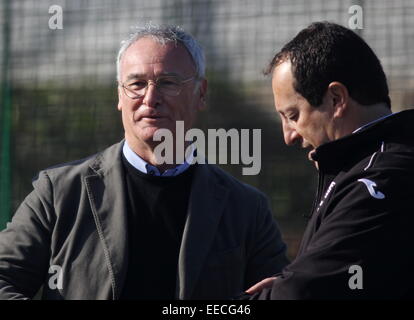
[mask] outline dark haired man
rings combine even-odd
[[[413,297],[414,281],[414,257],[412,227],[414,223],[414,129],[414,110],[391,114],[387,82],[379,60],[369,46],[354,32],[336,24],[323,22],[312,24],[303,30],[274,57],[267,72],[271,73],[275,107],[281,118],[286,145],[297,143],[305,148],[310,147],[309,158],[314,161],[319,171],[319,183],[316,197],[309,221],[296,259],[274,278],[266,279],[248,290],[253,299],[376,299]]]

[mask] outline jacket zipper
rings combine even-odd
[[[317,191],[315,196],[310,214],[304,216],[309,219],[310,219],[314,213],[317,207],[320,202],[321,194],[322,194],[321,190],[323,186],[323,183],[324,177],[321,173],[321,171],[318,171],[318,184]]]

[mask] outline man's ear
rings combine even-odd
[[[207,98],[207,91],[208,83],[206,79],[204,78],[200,80],[200,81],[198,93],[200,101],[198,109],[201,110],[205,110],[207,107],[206,96]]]
[[[347,108],[349,104],[349,99],[350,99],[348,90],[345,85],[344,85],[340,82],[334,81],[336,82],[332,82],[328,85],[327,94],[328,92],[328,97],[331,101],[331,105],[333,106],[334,110],[334,117],[337,118],[342,118],[347,109]]]
[[[118,96],[118,103],[117,108],[120,112],[122,110],[121,103],[121,94],[122,94],[121,90],[121,86],[118,84],[117,88]]]

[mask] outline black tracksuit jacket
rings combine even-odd
[[[414,297],[414,110],[406,110],[383,119],[355,133],[332,142],[327,143],[317,148],[314,157],[319,166],[319,183],[316,197],[310,218],[297,257],[281,273],[271,289],[266,289],[249,298],[256,299],[404,299]]]

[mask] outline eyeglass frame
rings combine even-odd
[[[157,84],[158,79],[168,78],[173,78],[171,77],[178,78],[180,81],[180,87],[178,92],[174,95],[170,94],[166,94],[166,95],[171,96],[177,96],[181,93],[184,84],[188,83],[192,80],[197,80],[200,78],[196,75],[194,75],[188,78],[182,80],[180,79],[181,77],[177,75],[178,76],[172,76],[165,75],[167,76],[162,76],[154,80],[150,79],[146,80],[147,81],[147,85],[142,89],[145,90],[143,94],[132,97],[126,92],[130,92],[132,94],[131,88],[130,90],[124,83],[120,82],[119,83],[123,89],[125,95],[132,99],[138,99],[143,97],[146,95],[148,88],[151,83],[153,83],[158,90]],[[143,80],[145,79],[140,79]]]

